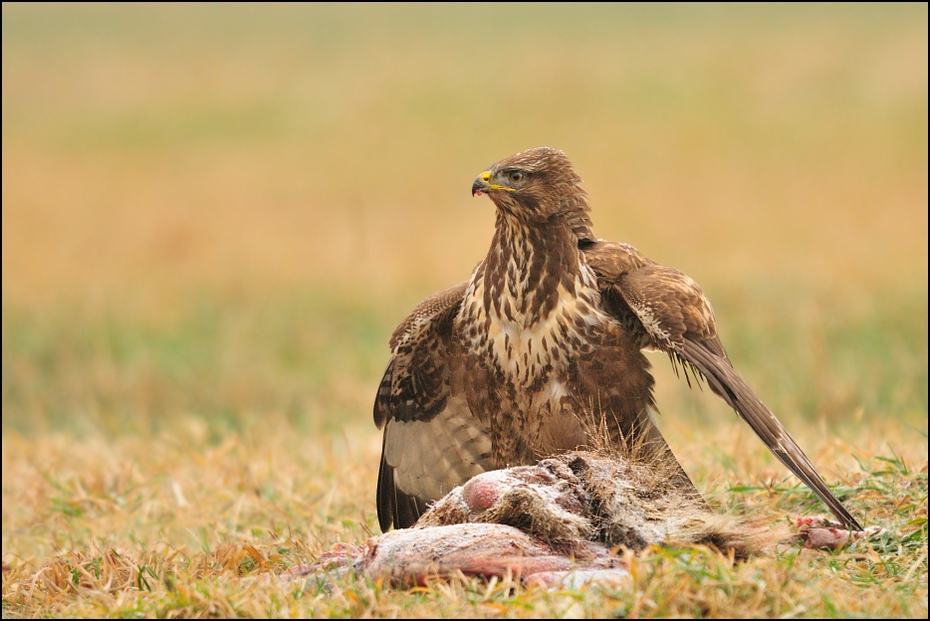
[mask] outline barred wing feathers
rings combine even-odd
[[[405,528],[413,525],[431,501],[441,497],[473,476],[490,469],[490,440],[487,433],[470,411],[455,376],[461,373],[461,356],[456,355],[453,334],[453,320],[460,306],[466,282],[422,301],[395,331],[391,339],[392,355],[380,384],[374,407],[374,424],[384,429],[382,453],[377,489],[377,505],[380,526],[385,533],[390,527]]]
[[[665,352],[684,369],[686,376],[689,370],[705,378],[713,392],[719,396],[743,418],[764,443],[785,466],[814,491],[844,525],[857,530],[862,528],[829,489],[809,459],[781,423],[734,369],[717,335],[713,311],[702,290],[691,278],[676,270],[649,261],[632,248],[623,244],[596,242],[586,249],[586,260],[598,275],[608,310],[631,329],[639,330],[645,347]]]

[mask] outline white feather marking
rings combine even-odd
[[[644,327],[650,335],[659,340],[666,342],[671,341],[671,333],[664,329],[659,321],[655,316],[651,307],[647,304],[640,304],[634,309]]]

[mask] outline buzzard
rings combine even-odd
[[[817,494],[845,526],[858,531],[862,528],[832,493],[786,429],[734,369],[718,337],[713,309],[699,286],[685,274],[651,261],[630,245],[599,240],[593,235],[586,192],[565,153],[545,146],[508,156],[479,175],[472,185],[473,196],[488,195],[496,206],[496,223],[490,249],[467,281],[427,298],[395,329],[390,341],[392,352],[374,403],[374,423],[385,430],[377,489],[377,507],[381,530],[411,527],[431,503],[480,472],[536,463],[552,455],[584,447],[637,448],[642,459],[675,464],[669,484],[698,495],[654,423],[653,377],[643,350],[664,351],[688,379],[704,377],[711,389],[743,418],[781,462]]]

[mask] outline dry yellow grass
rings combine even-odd
[[[4,5],[2,54],[3,534],[3,616],[607,616],[927,616],[927,5],[749,6],[387,5],[238,6]],[[468,582],[407,593],[355,582],[328,594],[274,578],[340,540],[361,541],[375,530],[373,494],[380,443],[369,413],[392,327],[423,296],[464,279],[489,244],[493,207],[467,193],[475,175],[501,156],[542,143],[560,147],[573,159],[593,200],[596,232],[689,273],[710,292],[731,357],[832,481],[840,484],[854,513],[890,527],[886,538],[838,555],[787,554],[738,566],[657,552],[644,560],[633,593],[550,594]],[[662,424],[682,461],[723,511],[779,515],[820,510],[710,394],[689,392],[656,357]]]
[[[739,565],[699,551],[670,554],[655,550],[643,556],[636,565],[636,588],[630,592],[587,590],[575,593],[553,593],[509,584],[468,581],[410,591],[388,589],[361,581],[338,581],[335,590],[321,590],[314,580],[288,581],[282,577],[289,568],[312,561],[337,541],[361,542],[377,528],[370,491],[372,470],[381,445],[371,435],[350,427],[343,436],[300,435],[282,419],[270,419],[264,429],[229,436],[211,446],[203,422],[193,418],[156,437],[73,438],[50,435],[35,439],[8,433],[4,439],[4,562],[11,566],[4,573],[4,616],[132,616],[187,617],[220,616],[550,616],[563,614],[651,616],[830,615],[917,616],[926,610],[926,554],[920,550],[920,533],[926,529],[926,455],[918,451],[858,467],[850,456],[890,456],[889,446],[914,447],[890,425],[872,427],[882,436],[855,446],[805,435],[802,442],[820,447],[812,457],[820,463],[836,463],[823,473],[846,489],[855,511],[870,522],[887,525],[890,535],[836,554],[787,549],[774,558],[760,557]],[[783,519],[802,511],[821,511],[808,493],[789,493],[794,485],[780,470],[758,470],[765,449],[754,445],[728,467],[714,460],[720,449],[709,450],[688,465],[698,468],[712,503],[727,511]],[[728,425],[716,434],[672,426],[674,439],[729,447],[748,440],[743,429]],[[727,480],[753,489],[729,492]]]

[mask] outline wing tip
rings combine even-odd
[[[379,471],[376,498],[376,502],[379,525],[383,533],[387,533],[391,529],[394,519],[394,500],[393,491],[394,487],[393,474],[393,470],[382,455]]]
[[[408,528],[414,525],[427,508],[427,502],[415,495],[408,494],[397,487],[394,481],[394,469],[382,455],[377,484],[376,502],[379,524],[383,533],[387,533],[392,527],[397,529]]]

